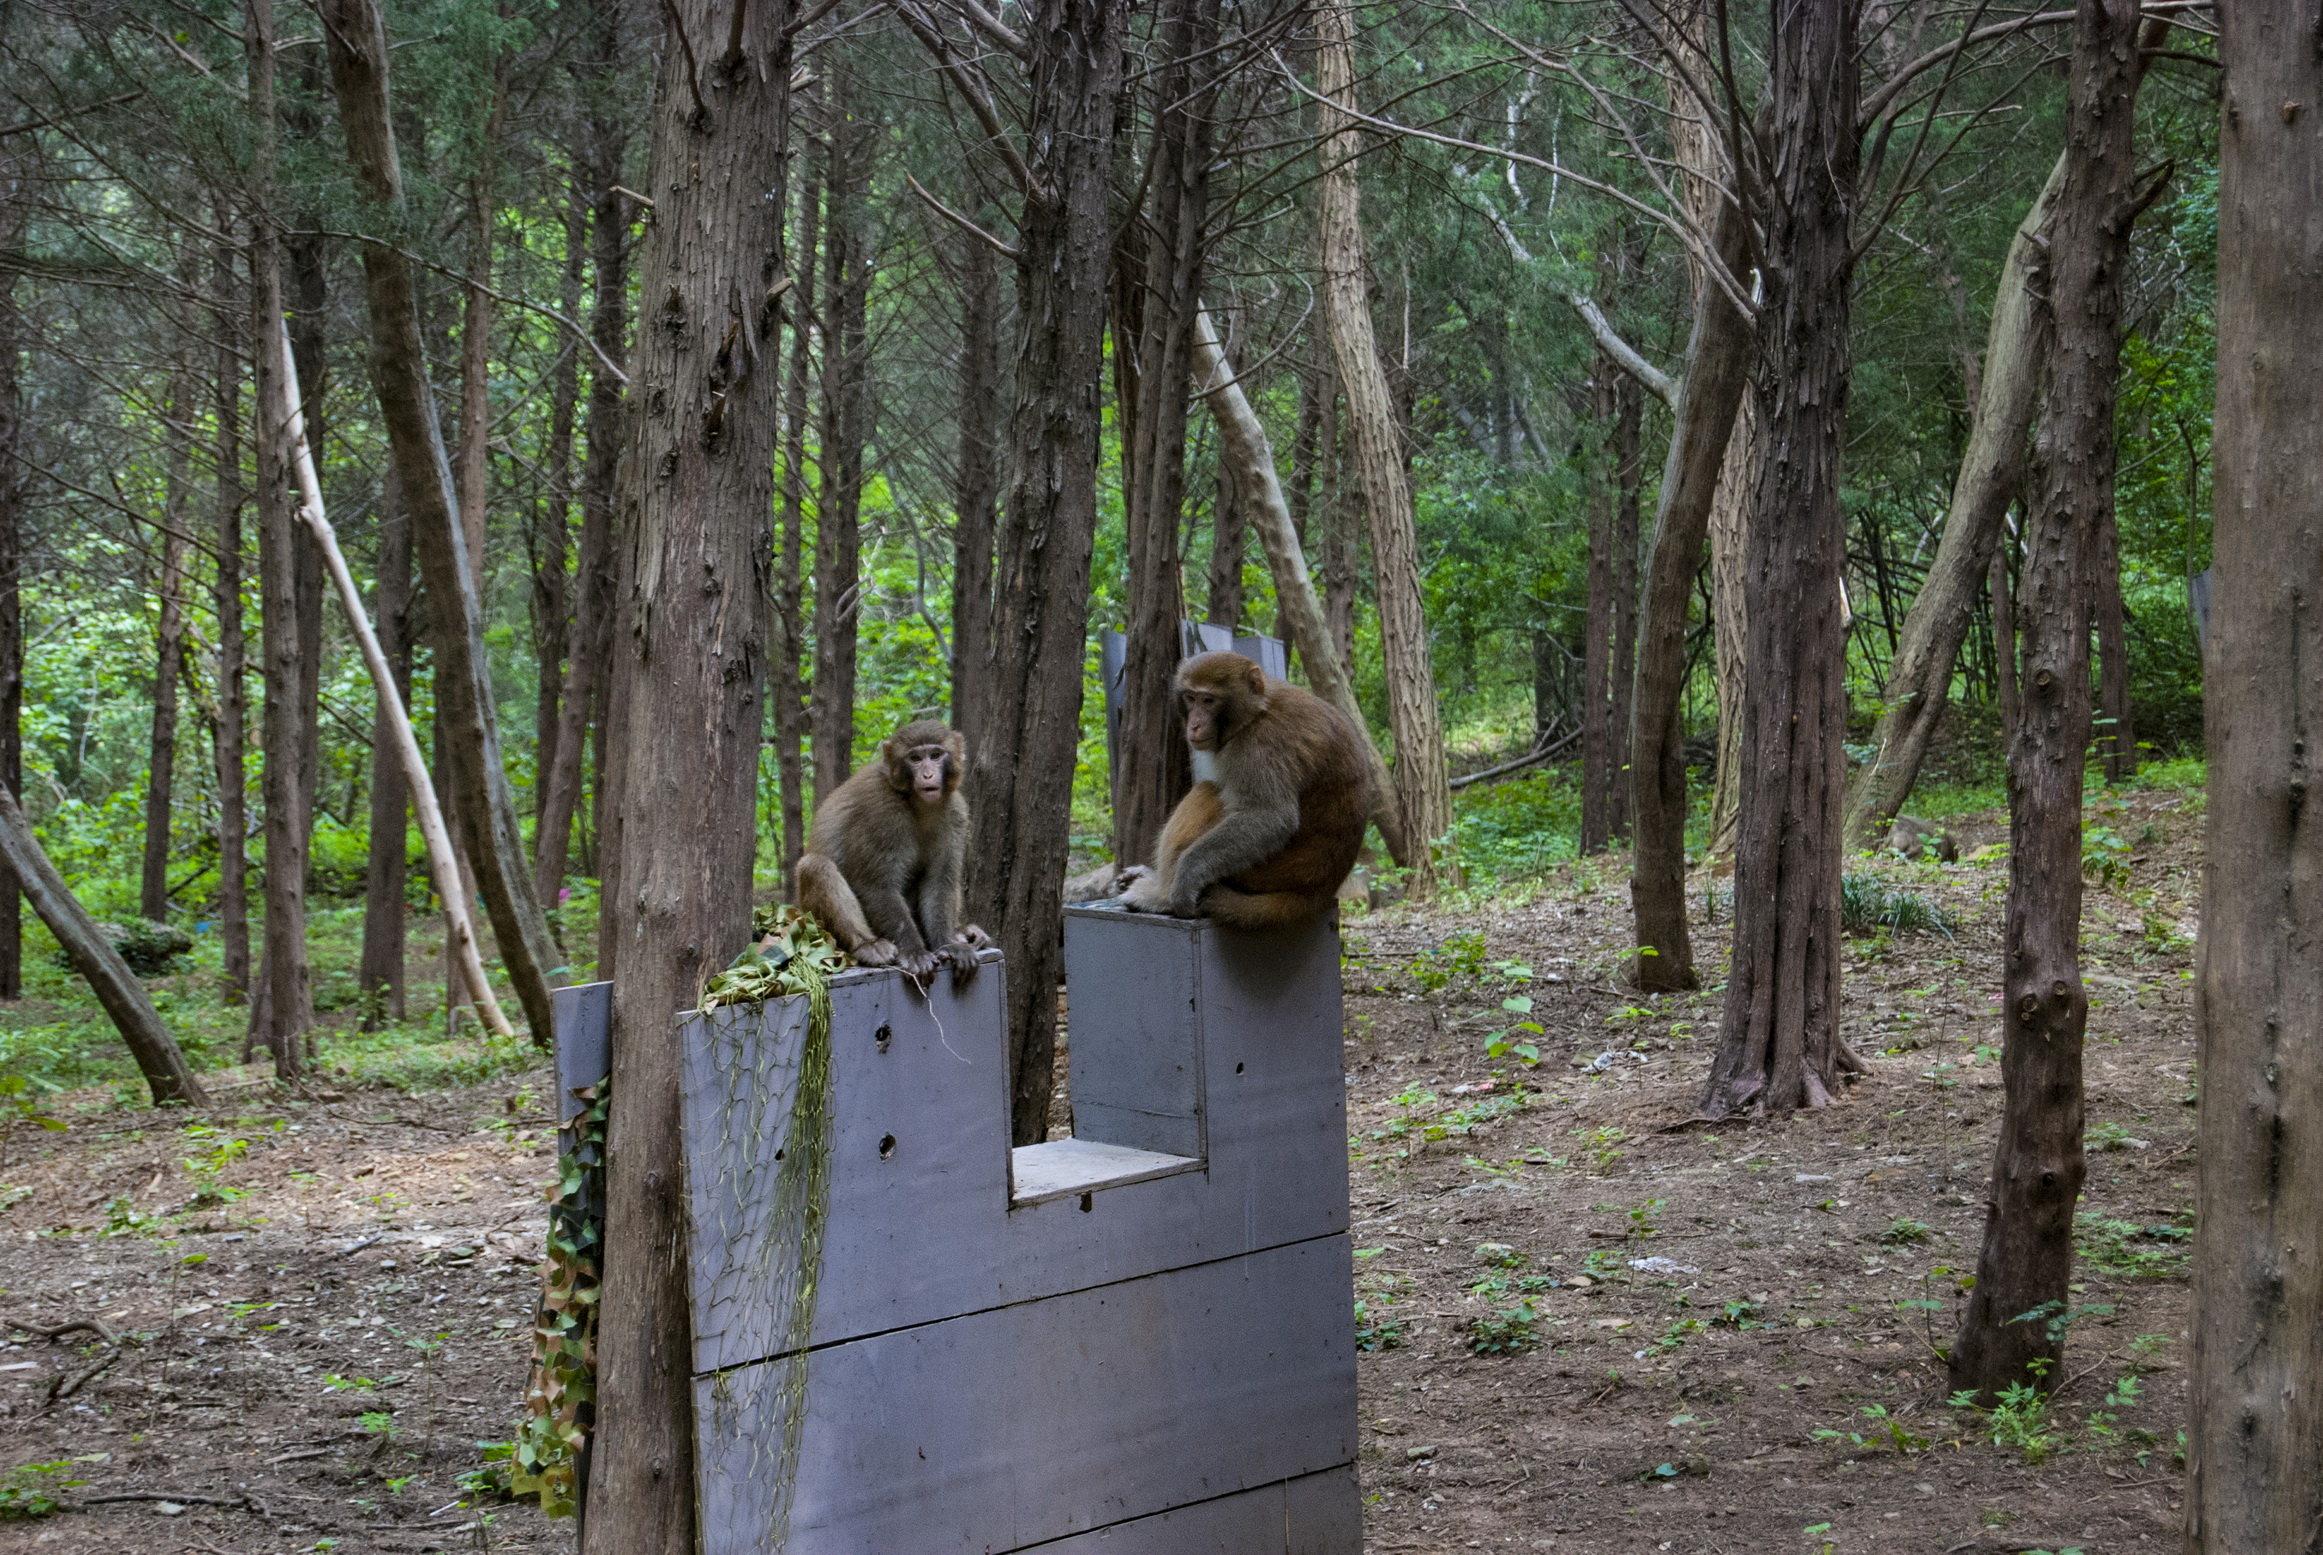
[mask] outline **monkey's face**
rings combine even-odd
[[[914,746],[906,751],[892,764],[901,769],[893,774],[903,780],[896,785],[904,790],[919,804],[941,804],[948,796],[954,780],[951,769],[950,753],[943,744]]]
[[[1181,693],[1184,707],[1186,737],[1190,748],[1210,753],[1218,748],[1223,730],[1222,726],[1223,698],[1211,692],[1198,688],[1188,688]]]

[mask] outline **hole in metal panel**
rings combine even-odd
[[[889,1051],[893,1036],[891,1024],[882,1023],[875,1032],[875,1039],[878,1051],[882,1053]]]
[[[1079,1198],[1079,1207],[1083,1213],[1093,1212],[1093,1193],[1084,1192]]]
[[[881,1160],[886,1160],[891,1158],[895,1151],[897,1142],[893,1134],[883,1135],[877,1151]]]

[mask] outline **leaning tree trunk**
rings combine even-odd
[[[1700,1106],[1707,1116],[1783,1114],[1830,1101],[1844,1072],[1861,1066],[1840,1038],[1840,806],[1844,796],[1845,640],[1837,599],[1847,531],[1839,487],[1850,367],[1848,336],[1856,166],[1856,8],[1854,0],[1803,0],[1776,10],[1770,67],[1769,181],[1762,345],[1755,384],[1764,452],[1746,539],[1748,610],[1732,952],[1720,1037]]]
[[[2027,431],[2048,350],[2048,231],[2066,172],[2062,157],[2011,241],[1998,281],[1973,418],[1937,553],[1904,622],[1888,678],[1874,755],[1858,772],[1847,799],[1846,828],[1850,848],[1876,847],[1908,798],[1948,699],[1955,663],[1973,619],[1976,593],[1985,587],[2008,507],[2021,488],[2026,463]]]
[[[123,1038],[148,1085],[153,1103],[182,1102],[192,1106],[208,1106],[208,1097],[135,974],[53,867],[11,790],[0,785],[0,857],[77,972],[89,983]]]
[[[842,68],[831,74],[828,106],[829,196],[824,262],[827,291],[819,450],[822,476],[818,489],[814,620],[815,662],[812,692],[812,731],[817,805],[854,771],[855,711],[861,581],[859,520],[871,407],[867,330],[869,186],[873,130],[863,121],[862,87]]]
[[[15,301],[16,271],[0,269],[0,784],[13,793],[21,789],[21,718],[23,698],[23,630],[21,587],[26,484],[20,454],[24,436],[22,396],[18,373],[21,327]],[[0,861],[0,999],[13,1001],[22,997],[22,896],[13,873]],[[20,222],[13,183],[0,183],[0,239],[12,244]]]
[[[217,292],[212,311],[220,339],[214,391],[214,467],[216,559],[213,605],[218,629],[217,714],[214,741],[219,799],[219,907],[224,994],[227,1003],[247,1002],[251,992],[251,960],[247,912],[246,635],[243,618],[241,435],[239,425],[241,359],[235,345],[242,310],[235,305],[230,253],[221,245],[214,260]],[[5,721],[0,736],[13,741],[16,718],[2,708]],[[9,779],[20,778],[12,755],[6,764]]]
[[[1415,894],[1426,895],[1440,878],[1433,848],[1452,831],[1451,798],[1422,595],[1412,497],[1405,465],[1403,435],[1374,337],[1364,236],[1354,169],[1362,143],[1355,121],[1337,105],[1354,108],[1353,18],[1346,0],[1324,0],[1313,9],[1325,172],[1318,201],[1326,317],[1346,398],[1370,533],[1390,728],[1396,754],[1396,786]]]
[[[300,712],[307,675],[300,642],[290,436],[283,383],[284,354],[268,348],[284,317],[280,236],[273,224],[272,189],[275,43],[272,0],[248,0],[250,105],[260,144],[251,256],[251,338],[255,347],[253,438],[256,454],[260,568],[264,840],[263,988],[252,1007],[252,1035],[271,1052],[278,1074],[293,1077],[301,1067],[303,1036],[313,1014],[306,936],[305,878],[308,835]]]
[[[1096,526],[1109,230],[1107,204],[1116,113],[1122,89],[1127,8],[1109,0],[1033,0],[1022,21],[1030,57],[1025,151],[1030,177],[1019,225],[1017,379],[1009,438],[1015,461],[998,550],[994,619],[996,655],[976,860],[970,878],[974,911],[988,924],[997,921],[1008,964],[1008,1027],[1012,1034],[1012,1139],[1022,1145],[1046,1138],[1054,1085],[1055,1017],[1071,792],[1086,657],[1090,570]]]
[[[823,203],[821,175],[812,165],[800,198],[796,246],[788,258],[795,281],[792,294],[791,355],[784,395],[780,558],[774,581],[770,684],[781,790],[781,878],[786,899],[795,889],[795,868],[805,840],[805,746],[809,717],[802,667],[807,644],[804,592],[804,531],[807,485],[806,428],[810,407],[816,315],[818,241]]]
[[[192,373],[182,366],[169,391],[171,442],[166,479],[155,674],[139,912],[150,921],[166,920],[169,903],[168,874],[178,729],[179,687],[183,672],[185,588],[190,537],[186,529],[191,437],[176,430],[192,423]]]
[[[1687,794],[1683,717],[1688,616],[1711,511],[1748,375],[1753,336],[1751,323],[1713,279],[1706,276],[1696,284],[1695,314],[1663,473],[1642,598],[1631,740],[1634,846],[1631,890],[1638,957],[1635,975],[1639,987],[1651,991],[1693,988],[1697,983],[1687,919],[1684,852]],[[1734,203],[1721,201],[1709,229],[1721,261],[1732,268],[1742,265],[1748,222]]]
[[[366,1028],[406,1017],[405,973],[407,902],[407,815],[412,797],[395,743],[395,715],[385,690],[378,692],[373,725],[365,911],[358,979]],[[376,628],[399,706],[410,706],[412,685],[412,550],[409,521],[390,477],[381,505],[375,589]]]
[[[607,1261],[601,1306],[597,1419],[583,1545],[586,1555],[690,1555],[696,1546],[686,1196],[679,1137],[679,1064],[672,1017],[749,938],[759,752],[763,735],[773,480],[781,392],[778,282],[783,275],[790,53],[782,4],[735,10],[717,0],[672,0],[667,12],[672,34],[727,43],[695,67],[675,38],[664,41],[652,113],[649,189],[658,201],[644,247],[640,295],[651,300],[653,328],[639,330],[632,378],[651,389],[635,397],[623,482],[632,535],[615,675],[628,686],[613,740],[626,748],[619,795],[619,978],[614,989],[606,1226]]]
[[[2088,661],[2093,569],[2114,497],[2121,276],[2138,205],[2134,161],[2134,109],[2139,0],[2079,0],[2069,70],[2068,140],[2050,243],[2054,337],[2037,436],[2019,604],[2023,664],[2021,716],[2009,747],[2010,869],[2002,976],[2004,1111],[1977,1275],[1951,1356],[1951,1386],[1989,1400],[2011,1384],[2056,1387],[2041,1376],[2061,1359],[2069,1308],[2073,1218],[2084,1174],[2082,1053],[2087,1007],[2080,971],[2082,786],[2092,722]]]
[[[1215,65],[1188,63],[1211,54],[1216,41],[1218,0],[1170,0],[1159,23],[1167,56],[1153,88],[1159,103],[1147,168],[1143,218],[1118,244],[1114,315],[1116,374],[1125,430],[1126,513],[1130,605],[1113,788],[1115,861],[1124,864],[1148,863],[1167,816],[1192,783],[1189,752],[1178,732],[1172,673],[1183,655],[1182,624],[1186,611],[1180,543],[1189,401],[1204,258]],[[1213,84],[1194,88],[1195,69],[1207,71]]]
[[[365,242],[364,261],[372,335],[372,372],[391,455],[413,528],[414,549],[426,587],[436,664],[437,718],[445,732],[456,810],[504,964],[538,1044],[551,1041],[550,970],[561,963],[532,884],[501,752],[496,711],[483,644],[483,614],[435,412],[421,333],[415,265],[399,246],[382,238]],[[400,230],[405,204],[390,108],[386,39],[377,0],[324,0],[319,9],[329,49],[334,90],[359,183],[388,231]]]
[[[2323,147],[2315,128],[2323,81],[2311,14],[2285,7],[2234,5],[2220,13],[2225,79],[2218,213],[2213,599],[2203,667],[2210,780],[2196,1008],[2201,1084],[2185,1518],[2188,1555],[2310,1550],[2323,1517],[2323,1325],[2323,1087],[2323,892],[2323,827],[2306,824],[2316,731],[2323,728],[2323,531],[2323,311],[2315,305],[2315,257],[2323,251]]]
[[[972,772],[986,758],[985,733],[990,718],[987,695],[993,674],[992,583],[1000,476],[1000,449],[1004,372],[1000,357],[1000,280],[995,254],[980,236],[964,233],[961,275],[962,345],[959,410],[960,442],[956,477],[950,710],[954,727],[967,738]]]

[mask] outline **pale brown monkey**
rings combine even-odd
[[[1900,815],[1895,818],[1886,842],[1887,848],[1916,861],[1932,850],[1941,862],[1949,863],[1958,862],[1960,844],[1952,832],[1919,818]]]
[[[1361,735],[1334,707],[1304,690],[1266,675],[1257,663],[1236,653],[1210,652],[1184,661],[1174,677],[1199,780],[1164,824],[1151,872],[1129,887],[1122,900],[1132,910],[1211,918],[1238,928],[1266,928],[1294,922],[1329,909],[1360,850],[1369,814],[1369,775]]]
[[[879,758],[860,769],[818,806],[807,850],[797,861],[795,904],[816,916],[860,966],[898,966],[916,978],[925,978],[938,964],[950,963],[959,979],[975,975],[978,951],[992,942],[980,927],[960,924],[962,865],[971,825],[967,802],[959,790],[968,758],[964,738],[939,721],[908,722],[880,747]]]

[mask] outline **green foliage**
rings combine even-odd
[[[2117,1277],[2164,1279],[2181,1277],[2187,1270],[2192,1229],[2168,1224],[2142,1225],[2085,1211],[2075,1216],[2075,1243],[2077,1256],[2083,1267]]]
[[[1925,1241],[1931,1235],[1931,1227],[1925,1223],[1898,1215],[1880,1237],[1882,1245],[1892,1248],[1898,1248],[1915,1245]]]
[[[0,1477],[0,1521],[36,1519],[60,1510],[64,1504],[59,1498],[63,1492],[86,1485],[89,1481],[74,1476],[77,1464],[87,1459],[66,1459],[22,1464]]]
[[[1526,1296],[1514,1305],[1469,1320],[1465,1332],[1467,1346],[1478,1355],[1512,1354],[1531,1349],[1539,1343],[1536,1325],[1539,1316],[1534,1297]]]
[[[1859,1411],[1868,1424],[1864,1429],[1843,1432],[1827,1428],[1815,1428],[1810,1434],[1814,1440],[1829,1442],[1845,1442],[1864,1450],[1891,1450],[1904,1457],[1928,1451],[1930,1439],[1910,1431],[1882,1405],[1867,1405]]]
[[[2081,864],[2085,878],[2108,888],[2117,888],[2129,880],[2131,844],[2112,828],[2085,823],[2083,828]]]
[[[1869,873],[1850,873],[1843,875],[1841,889],[1841,922],[1844,932],[1857,935],[1879,935],[1919,932],[1937,932],[1951,938],[1954,926],[1952,918],[1943,908],[1922,895],[1897,888],[1880,875]]]

